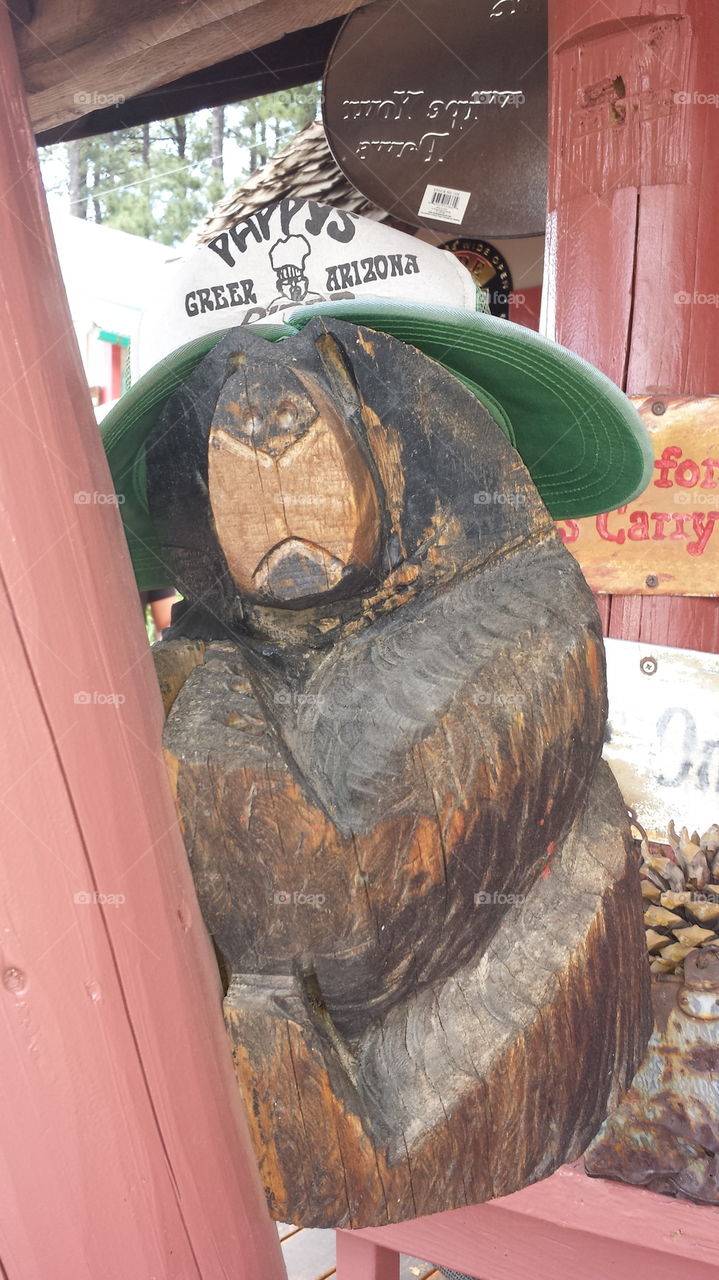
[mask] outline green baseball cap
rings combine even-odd
[[[248,325],[248,332],[270,341],[281,341],[297,333],[313,316],[330,317],[386,333],[422,351],[462,381],[485,407],[519,453],[551,515],[556,519],[581,518],[612,510],[636,497],[650,483],[653,455],[648,433],[635,407],[610,380],[578,356],[529,329],[484,313],[377,298],[318,303],[284,312],[282,322]],[[197,338],[164,357],[140,379],[105,417],[101,429],[138,584],[142,590],[168,586],[168,574],[147,502],[145,443],[168,398],[228,330],[224,329]]]

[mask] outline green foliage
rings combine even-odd
[[[183,240],[227,190],[236,187],[317,115],[320,87],[316,84],[248,100],[235,106],[210,110],[47,148],[40,154],[47,189],[67,200],[71,213],[172,246]]]
[[[250,100],[242,104],[242,114],[238,123],[231,127],[231,136],[249,152],[249,174],[258,168],[316,116],[320,98],[320,86],[315,84],[291,90],[281,91]]]

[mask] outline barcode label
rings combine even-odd
[[[457,208],[461,197],[459,191],[443,190],[435,189],[432,195],[430,202],[432,206],[440,205],[441,206],[447,206],[453,209]]]
[[[470,198],[471,192],[428,184],[425,190],[423,198],[418,210],[418,215],[457,225],[462,222]]]

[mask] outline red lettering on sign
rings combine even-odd
[[[559,523],[557,527],[561,539],[564,544],[576,542],[579,538],[580,528],[576,520],[571,519],[567,519]],[[562,525],[567,526],[563,529]]]
[[[627,536],[630,540],[637,541],[649,539],[649,518],[647,512],[640,509],[631,513],[629,517],[629,522],[631,526],[627,532]]]
[[[655,487],[668,488],[672,486],[672,481],[668,479],[668,473],[670,469],[675,468],[677,464],[677,460],[681,455],[682,449],[676,446],[666,446],[659,459],[655,460],[654,467],[660,470],[661,474],[660,479],[654,481]]]
[[[596,529],[602,539],[622,545],[625,540],[625,532],[621,529],[614,533],[610,532],[607,521],[611,513],[607,513],[596,516]],[[624,514],[626,511],[626,505],[617,508],[617,514]]]
[[[697,541],[687,544],[687,550],[690,555],[697,556],[702,555],[714,529],[715,522],[719,520],[719,511],[710,511],[705,516],[698,513],[693,515],[692,520],[694,531],[697,536]]]
[[[705,477],[702,481],[700,487],[707,489],[715,489],[717,486],[717,482],[714,477],[716,471],[719,471],[719,461],[715,459],[704,459],[701,464],[706,470]]]
[[[653,534],[651,535],[653,540],[664,540],[664,526],[671,518],[668,513],[651,513],[651,518],[655,523],[655,528]]]
[[[674,515],[675,529],[670,535],[670,539],[680,540],[684,540],[691,537],[691,533],[687,532],[685,525],[688,518],[690,518],[688,514]]]
[[[692,459],[685,459],[682,463],[678,465],[675,474],[675,478],[678,485],[687,488],[693,487],[699,482],[700,472],[698,465]]]

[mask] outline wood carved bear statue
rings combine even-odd
[[[519,456],[476,395],[438,363],[394,337],[333,318],[315,318],[281,343],[239,328],[228,331],[169,398],[147,444],[147,499],[173,579],[187,599],[157,660],[169,696],[164,745],[201,906],[226,982],[225,1015],[271,1213],[299,1225],[360,1227],[421,1215],[510,1193],[580,1154],[631,1079],[646,1046],[650,1021],[640,902],[623,802],[601,756],[606,714],[603,644],[594,601]]]

